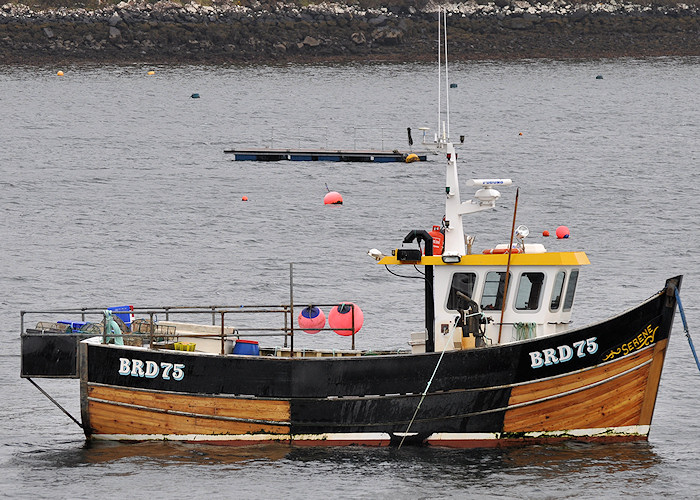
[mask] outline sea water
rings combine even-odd
[[[372,498],[499,497],[506,498],[695,497],[700,489],[699,373],[677,316],[662,379],[648,443],[602,445],[573,443],[502,450],[298,448],[281,445],[229,448],[167,443],[86,444],[81,429],[19,375],[20,310],[77,307],[288,303],[292,262],[295,304],[354,302],[364,310],[365,323],[356,340],[359,348],[407,348],[411,332],[422,330],[422,282],[416,269],[402,267],[397,278],[365,254],[372,247],[389,254],[411,229],[430,229],[444,214],[444,157],[435,155],[419,163],[235,162],[223,150],[250,147],[410,150],[406,128],[411,127],[415,150],[422,150],[420,127],[429,127],[428,139],[444,124],[458,149],[463,201],[473,194],[464,182],[471,177],[511,177],[515,185],[503,188],[495,210],[468,217],[464,232],[475,236],[475,252],[509,241],[516,187],[520,189],[517,223],[530,227],[530,243],[543,243],[550,250],[585,250],[592,262],[582,272],[574,306],[574,324],[582,327],[633,306],[659,290],[668,276],[685,275],[681,294],[692,335],[700,326],[698,183],[700,103],[700,59],[659,58],[582,61],[533,60],[454,63],[439,98],[450,106],[449,120],[438,112],[438,75],[434,64],[407,64],[239,66],[4,66],[0,72],[1,95],[0,202],[1,377],[0,490],[8,497],[57,498],[184,497],[243,498]],[[78,382],[74,380],[37,380],[70,413],[79,418]],[[349,348],[349,339],[325,332],[313,336],[299,334],[294,346]],[[343,206],[323,206],[323,197],[329,188],[342,194]],[[560,240],[541,236],[564,224],[570,229],[571,238]]]

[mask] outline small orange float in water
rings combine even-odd
[[[242,195],[242,201],[248,201],[248,197],[244,195],[243,197]]]
[[[556,230],[556,235],[558,239],[560,239],[569,238],[570,234],[568,227],[564,226],[558,226]]]
[[[329,191],[324,197],[324,204],[328,205],[329,204],[341,204],[343,203],[343,199],[341,195],[337,192],[333,191]]]
[[[549,237],[550,235],[549,231],[545,230],[544,230],[542,234],[545,237]]]
[[[410,153],[412,154],[407,155],[405,159],[405,162],[408,163],[417,162],[415,161],[420,161],[420,157],[416,154],[414,153]]]
[[[63,71],[58,70],[60,71],[57,72],[57,76],[62,76],[64,75]]]

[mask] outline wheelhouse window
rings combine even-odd
[[[453,276],[451,285],[447,301],[447,309],[454,310],[466,309],[468,306],[468,300],[463,297],[466,296],[471,300],[473,296],[473,293],[476,281],[476,273],[455,273]]]
[[[506,272],[500,272],[492,271],[487,273],[481,300],[481,310],[501,310],[503,305],[503,293],[505,286]]]
[[[567,311],[571,310],[573,304],[579,271],[576,269],[571,271],[564,299],[563,310]]]
[[[516,310],[539,310],[544,280],[544,273],[536,272],[524,272],[520,277],[515,303]]]
[[[550,310],[554,311],[558,310],[561,304],[561,300],[562,296],[564,283],[566,275],[564,270],[558,272],[554,280],[554,282],[550,304]]]

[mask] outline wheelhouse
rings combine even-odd
[[[590,264],[584,252],[545,252],[543,245],[526,245],[526,252],[512,255],[508,267],[508,255],[463,255],[455,263],[445,263],[442,256],[421,256],[420,262],[410,262],[432,267],[433,283],[425,285],[433,289],[433,304],[426,304],[426,323],[443,335],[433,335],[435,350],[452,350],[475,346],[507,343],[555,334],[568,329],[571,322],[573,304],[581,266]],[[382,258],[382,264],[407,264],[394,256]],[[413,352],[425,352],[425,343],[418,337],[418,342],[413,343]],[[430,340],[430,328],[426,328],[425,340]],[[451,340],[453,344],[445,347],[443,339]],[[445,337],[451,330],[455,335]],[[478,323],[468,318],[480,319]]]

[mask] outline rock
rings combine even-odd
[[[530,20],[519,17],[511,17],[503,20],[502,22],[503,26],[515,30],[524,30],[532,26],[533,22]]]
[[[372,33],[372,40],[380,45],[398,45],[402,42],[403,36],[403,32],[397,29],[389,28],[379,28]]]
[[[317,39],[315,38],[310,36],[306,36],[302,43],[304,45],[306,45],[312,47],[316,47],[320,45],[322,43]]]
[[[379,16],[369,19],[368,23],[371,25],[377,26],[381,26],[385,24],[388,18],[384,15],[379,15]]]
[[[155,60],[235,61],[296,60],[312,47],[315,56],[327,58],[411,60],[432,58],[435,33],[436,3],[431,0],[412,2],[391,2],[384,7],[370,7],[364,2],[343,3],[311,1],[231,0],[211,0],[204,6],[189,0],[112,0],[118,4],[102,1],[100,8],[92,10],[70,7],[36,10],[22,4],[6,3],[0,6],[0,61],[12,63],[33,59],[51,61],[67,55],[75,61],[93,61],[130,62],[142,59],[145,49]],[[451,39],[450,52],[455,58],[530,57],[550,57],[700,55],[700,45],[695,43],[700,22],[697,6],[675,3],[651,6],[639,5],[631,0],[605,0],[581,3],[569,0],[466,0],[450,4],[448,27]],[[627,42],[616,45],[612,41],[621,37]],[[74,4],[76,0],[67,0],[63,5]]]
[[[357,45],[364,45],[366,42],[366,38],[363,32],[356,32],[351,35],[351,40]]]
[[[574,21],[578,21],[588,16],[588,12],[584,9],[583,8],[579,8],[570,14],[570,19]]]

